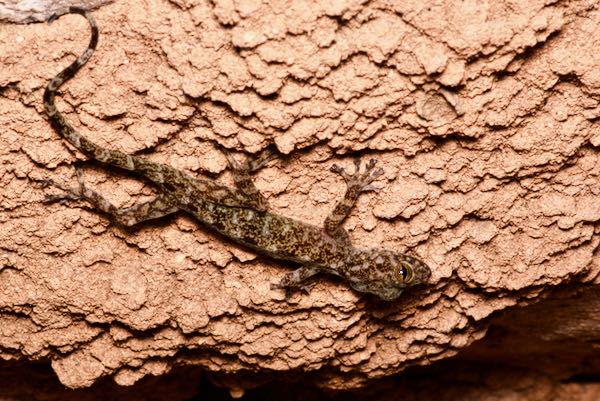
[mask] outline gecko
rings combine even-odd
[[[71,188],[48,179],[45,183],[61,189],[61,195],[46,195],[47,202],[65,199],[87,201],[96,209],[106,214],[118,225],[131,227],[148,220],[155,219],[180,211],[187,212],[204,225],[232,240],[259,253],[275,259],[294,262],[299,267],[283,275],[278,282],[271,283],[270,289],[290,291],[305,288],[308,279],[321,272],[343,277],[355,291],[373,294],[386,301],[396,300],[406,287],[427,282],[432,272],[425,262],[409,255],[385,249],[360,249],[353,246],[343,223],[356,203],[361,193],[377,189],[371,183],[385,172],[380,168],[376,169],[376,159],[370,159],[361,173],[361,163],[356,159],[354,172],[350,173],[334,163],[330,170],[341,176],[346,184],[345,194],[320,227],[270,212],[265,198],[253,184],[252,175],[275,157],[273,152],[265,151],[257,157],[238,162],[229,152],[224,152],[233,176],[233,188],[210,179],[196,178],[168,165],[150,161],[145,158],[100,146],[75,129],[57,108],[55,101],[57,90],[88,62],[97,46],[99,35],[97,24],[89,11],[70,6],[49,18],[48,23],[68,13],[83,15],[90,25],[91,35],[88,46],[78,58],[48,82],[43,95],[44,108],[51,126],[61,137],[86,156],[108,166],[129,171],[152,183],[159,191],[159,195],[151,200],[125,208],[118,208],[98,192],[86,186],[80,171],[76,169],[78,187]]]

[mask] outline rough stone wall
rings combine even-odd
[[[600,12],[595,1],[297,1],[162,1],[117,2],[94,11],[101,33],[99,47],[87,66],[63,88],[58,107],[86,134],[102,145],[147,156],[191,173],[229,182],[226,161],[216,144],[252,154],[272,143],[282,156],[258,174],[256,181],[274,211],[319,226],[343,191],[343,182],[328,170],[333,161],[349,166],[355,157],[377,157],[385,169],[380,192],[364,194],[346,224],[357,247],[379,246],[414,253],[433,267],[431,282],[388,304],[354,292],[343,282],[322,277],[309,295],[298,293],[289,302],[268,286],[292,266],[258,257],[220,238],[182,214],[126,232],[82,204],[42,204],[46,192],[33,181],[46,178],[73,183],[74,163],[82,166],[88,184],[122,207],[150,198],[155,189],[136,178],[86,162],[53,132],[44,118],[41,97],[46,82],[85,48],[89,36],[85,19],[67,15],[52,24],[0,25],[0,357],[8,363],[49,362],[61,383],[70,388],[88,388],[104,377],[128,386],[148,375],[164,375],[177,366],[198,366],[234,394],[274,379],[303,378],[328,391],[356,389],[418,365],[435,365],[482,338],[501,311],[525,308],[560,291],[574,292],[599,283],[597,222],[600,218],[600,130]],[[585,301],[580,306],[591,320],[582,343],[594,350],[600,337],[598,317]],[[547,376],[557,381],[577,372],[565,371]]]

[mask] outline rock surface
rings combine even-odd
[[[189,1],[109,4],[93,12],[101,31],[99,47],[86,67],[63,88],[58,106],[79,129],[100,144],[149,157],[194,174],[230,181],[226,160],[216,144],[252,154],[272,143],[283,157],[258,173],[256,181],[275,212],[319,225],[344,191],[343,182],[327,169],[334,162],[349,166],[356,157],[377,157],[385,169],[380,192],[365,194],[345,225],[358,247],[380,246],[416,254],[433,268],[430,284],[406,292],[398,302],[387,303],[353,292],[345,283],[322,276],[309,295],[296,293],[289,302],[268,286],[292,266],[259,257],[218,237],[183,214],[126,232],[82,204],[43,204],[45,191],[34,180],[50,178],[73,183],[74,163],[83,167],[87,183],[122,207],[151,197],[155,189],[131,176],[93,164],[64,144],[45,121],[41,99],[45,83],[85,48],[89,29],[81,16],[65,16],[52,24],[0,25],[0,199],[0,358],[6,362],[0,382],[15,384],[15,377],[34,377],[35,364],[49,365],[65,387],[82,389],[150,382],[152,375],[175,381],[171,369],[183,369],[182,378],[200,372],[235,396],[274,380],[301,380],[328,391],[392,386],[378,399],[434,391],[450,400],[487,394],[505,400],[516,394],[526,399],[598,399],[600,387],[588,378],[600,377],[597,349],[600,339],[598,234],[600,183],[600,12],[595,1],[460,2],[448,1],[271,1]],[[435,390],[428,372],[435,372],[444,390]],[[491,369],[481,373],[477,362]],[[5,396],[25,397],[17,391]]]

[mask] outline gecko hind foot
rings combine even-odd
[[[356,188],[359,192],[376,191],[381,188],[369,184],[385,173],[383,168],[374,169],[378,159],[370,159],[366,165],[363,173],[360,172],[361,161],[357,159],[354,162],[355,166],[355,170],[353,174],[349,174],[346,170],[336,164],[331,165],[330,171],[339,174],[346,182],[348,188]]]
[[[79,168],[75,168],[75,171],[78,183],[78,187],[69,187],[53,180],[52,179],[46,180],[46,186],[51,186],[59,189],[64,192],[62,194],[46,195],[43,203],[51,203],[69,201],[80,201],[78,200],[88,201],[95,205],[99,205],[101,210],[104,210],[112,207],[102,196],[95,191],[87,187],[84,182],[83,174]]]
[[[163,194],[159,195],[148,201],[137,203],[130,207],[118,208],[102,195],[85,185],[83,176],[79,169],[75,169],[79,186],[76,188],[68,187],[52,180],[45,180],[39,182],[45,187],[52,186],[64,191],[62,194],[52,195],[46,195],[44,203],[51,203],[78,200],[87,201],[95,208],[109,215],[112,221],[124,227],[131,227],[141,222],[159,218],[177,212],[180,207],[168,196]]]
[[[82,181],[80,181],[80,174],[77,170],[79,184],[78,188],[68,187],[53,180],[54,179],[39,180],[37,182],[41,184],[42,188],[54,187],[60,189],[64,193],[51,195],[52,194],[46,194],[43,203],[51,203],[67,201],[75,201],[85,199],[84,192],[86,188],[85,187]]]

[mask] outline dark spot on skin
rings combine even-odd
[[[166,189],[170,191],[175,191],[175,187],[171,184],[167,182],[163,184]]]
[[[348,188],[347,192],[349,197],[352,199],[357,199],[359,194],[360,194],[360,188],[355,186]]]
[[[187,206],[188,209],[193,211],[196,212],[198,211],[197,205],[196,207],[193,203],[188,203]]]

